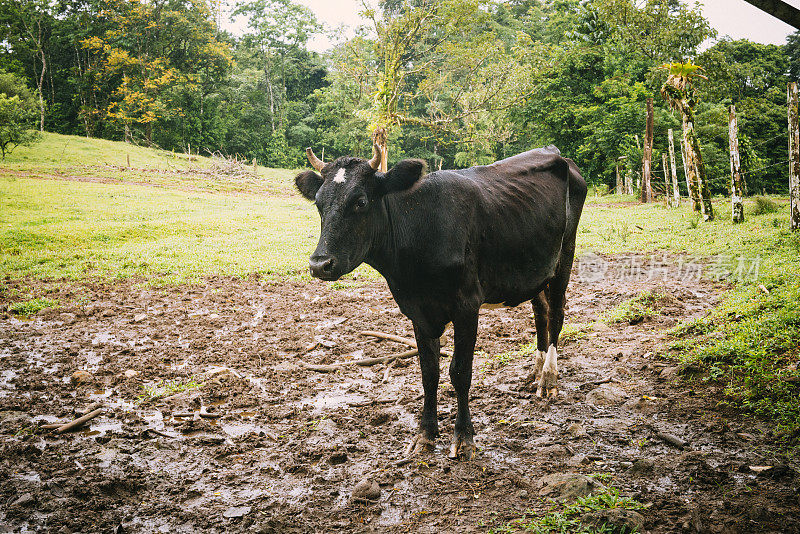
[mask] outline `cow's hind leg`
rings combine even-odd
[[[414,455],[435,449],[435,440],[438,434],[437,403],[437,395],[440,372],[439,368],[440,348],[440,341],[438,337],[432,338],[423,336],[420,329],[414,324],[414,330],[418,348],[424,394],[423,408],[420,423],[420,431],[407,450],[407,454]]]
[[[555,277],[551,279],[545,291],[548,304],[548,346],[544,361],[541,378],[537,390],[537,396],[557,397],[558,393],[557,386],[557,377],[558,373],[557,362],[557,352],[558,342],[564,319],[565,295],[570,276],[574,253],[574,249],[567,249],[562,255],[560,265]]]
[[[545,360],[545,355],[548,348],[548,318],[549,308],[545,293],[542,290],[531,302],[533,307],[536,333],[537,349],[535,357],[535,363],[534,378],[540,378]]]
[[[454,459],[461,458],[469,460],[475,456],[476,448],[473,440],[474,430],[468,405],[472,374],[473,355],[476,341],[478,320],[478,313],[475,312],[453,322],[454,328],[454,352],[449,371],[450,376],[457,398],[457,410],[453,441],[449,451],[449,457]]]

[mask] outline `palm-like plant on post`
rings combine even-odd
[[[683,133],[687,156],[686,169],[690,187],[690,195],[693,201],[695,211],[700,211],[705,221],[712,221],[714,217],[706,175],[699,144],[694,128],[694,113],[698,102],[695,90],[692,84],[693,78],[708,79],[697,71],[703,69],[689,61],[685,63],[677,62],[661,66],[670,73],[661,88],[661,94],[670,107],[680,113],[682,118]]]

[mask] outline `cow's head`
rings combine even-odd
[[[318,172],[308,171],[299,174],[295,179],[295,184],[303,196],[315,202],[321,218],[321,235],[316,249],[310,259],[309,265],[312,276],[325,280],[335,280],[359,266],[366,259],[372,245],[385,228],[387,215],[382,199],[387,194],[408,189],[424,175],[426,164],[421,160],[403,160],[385,173],[377,171],[380,161],[380,151],[376,144],[373,158],[368,160],[352,157],[341,157],[330,163],[325,163],[316,157],[310,148],[305,151],[312,166]]]

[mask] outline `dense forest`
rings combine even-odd
[[[327,156],[371,154],[371,132],[382,128],[387,132],[390,164],[404,157],[424,157],[433,168],[483,164],[537,146],[554,144],[576,161],[591,184],[613,185],[618,158],[626,155],[624,172],[640,172],[647,97],[655,99],[654,167],[660,172],[661,155],[667,148],[667,129],[681,130],[681,118],[666,105],[659,91],[667,76],[662,64],[690,59],[704,68],[705,80],[697,80],[697,131],[712,193],[726,193],[729,187],[728,108],[733,103],[738,110],[743,169],[749,192],[783,192],[786,188],[786,84],[800,77],[800,34],[792,35],[784,47],[722,38],[703,50],[700,45],[718,37],[698,9],[675,0],[381,0],[378,9],[365,8],[355,36],[321,55],[308,50],[309,37],[324,28],[309,9],[289,0],[239,0],[233,13],[249,18],[248,32],[236,37],[219,29],[225,15],[218,0],[0,0],[0,72],[25,80],[31,127],[48,131],[128,141],[172,150],[237,155],[273,167],[303,167],[303,151],[308,145]]]

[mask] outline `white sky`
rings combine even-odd
[[[727,35],[735,39],[745,39],[766,44],[784,44],[787,36],[795,31],[792,27],[754,7],[743,0],[703,0],[703,13],[718,32],[720,38]],[[352,36],[352,29],[361,22],[357,12],[362,10],[362,0],[296,0],[312,9],[320,21],[326,24],[329,30],[343,25],[347,27],[346,36]],[[309,44],[309,49],[320,52],[330,49],[332,42],[323,35],[316,35]],[[222,27],[239,36],[246,31],[246,20],[223,22]],[[783,0],[792,5],[800,9],[800,0]],[[688,0],[687,3],[693,3],[693,0]],[[375,4],[375,0],[369,2]]]

